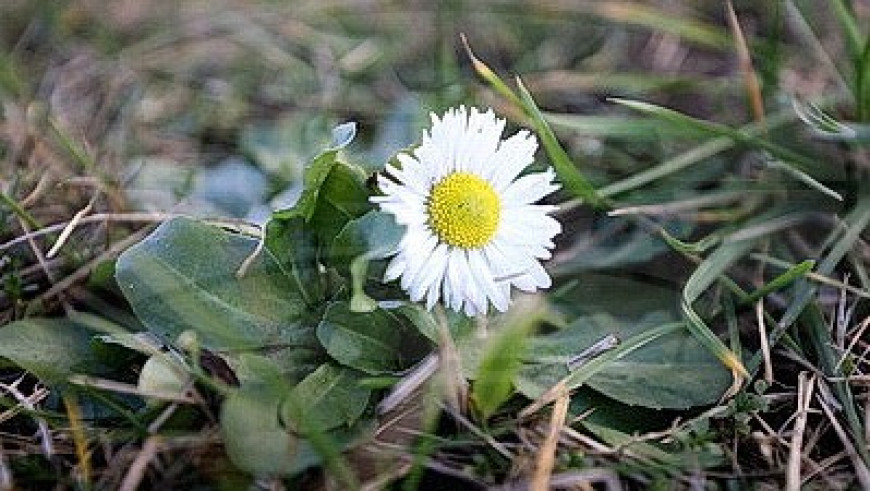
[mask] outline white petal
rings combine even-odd
[[[468,250],[469,263],[474,274],[474,279],[477,284],[483,291],[496,308],[498,310],[502,312],[506,311],[509,303],[509,299],[503,295],[501,290],[497,286],[494,280],[493,273],[486,261],[481,250]]]
[[[422,299],[424,295],[428,296],[428,292],[433,291],[437,294],[440,289],[440,279],[446,267],[446,253],[447,245],[442,243],[437,245],[431,255],[424,259],[425,265],[418,283],[416,292],[412,292],[412,298],[416,297],[415,300]]]
[[[502,192],[517,176],[520,172],[534,161],[534,154],[537,148],[537,141],[529,132],[522,130],[502,142],[493,158],[495,162],[488,179],[497,191]]]
[[[507,208],[533,203],[559,189],[557,184],[551,183],[555,175],[551,172],[541,172],[523,176],[510,184],[501,194],[503,206]]]
[[[384,282],[392,281],[400,277],[405,272],[407,265],[404,255],[400,253],[394,257],[389,263],[384,274]]]

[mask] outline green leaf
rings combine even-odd
[[[390,311],[401,314],[420,333],[436,345],[441,342],[438,325],[433,313],[420,304],[411,302],[405,302]],[[451,310],[445,310],[444,315],[444,320],[446,324],[447,330],[454,341],[469,337],[475,332],[474,319]]]
[[[321,185],[315,209],[310,218],[316,232],[325,245],[330,243],[334,238],[349,221],[361,216],[371,209],[372,205],[368,201],[369,193],[364,183],[365,175],[360,169],[337,161]]]
[[[347,302],[337,302],[330,305],[317,329],[317,336],[329,355],[343,365],[372,374],[377,374],[402,370],[418,360],[425,354],[425,342],[418,333],[405,327],[398,317],[384,310],[378,309],[371,312],[361,313],[352,311]]]
[[[291,428],[304,434],[312,432],[319,433],[341,426],[350,427],[358,420],[365,410],[371,395],[371,389],[360,385],[361,374],[357,371],[331,364],[323,364],[292,389],[285,399],[281,407],[282,420]]]
[[[364,289],[369,261],[373,259],[382,259],[395,250],[404,233],[404,227],[397,224],[392,214],[384,213],[377,210],[372,210],[361,217],[349,221],[333,241],[327,261],[336,266],[343,272],[350,275],[352,288],[351,309],[356,312],[369,312],[377,308],[377,302],[366,295]]]
[[[680,409],[715,402],[729,385],[728,373],[714,357],[700,346],[699,342],[686,331],[682,322],[666,322],[672,315],[654,313],[637,322],[622,322],[606,314],[578,318],[566,328],[551,335],[531,339],[526,357],[527,363],[517,380],[518,389],[529,398],[536,399],[556,383],[570,375],[567,384],[570,389],[584,384],[623,403],[653,408],[667,408]],[[567,364],[570,359],[605,338],[614,335],[621,341],[617,346],[588,360],[573,372],[569,372]]]
[[[320,271],[317,255],[317,243],[311,226],[307,224],[301,216],[275,215],[267,223],[265,229],[265,245],[277,261],[285,276],[292,279],[295,287],[302,295],[307,304],[313,307],[318,305],[322,301],[325,294],[325,280]]]
[[[220,418],[222,438],[228,455],[236,466],[258,477],[268,477],[291,474],[300,443],[299,439],[283,427],[279,419],[279,409],[283,395],[262,384],[248,384],[230,393],[222,405]]]
[[[94,360],[90,344],[92,333],[83,327],[66,319],[51,319],[29,318],[13,322],[0,328],[0,357],[6,358],[22,368],[31,372],[44,381],[52,383],[62,382],[75,371],[85,368]]]
[[[300,197],[294,206],[288,209],[275,212],[274,216],[281,218],[285,218],[295,216],[301,216],[306,221],[310,220],[315,210],[321,187],[324,182],[337,162],[338,149],[332,149],[322,153],[313,160],[313,162],[306,167],[303,174],[303,190]]]
[[[581,271],[609,269],[646,262],[660,254],[668,251],[668,245],[646,227],[639,226],[635,217],[603,217],[596,220],[594,233],[589,234],[578,241],[578,246],[570,249],[576,251],[572,256],[567,250],[559,262],[550,269],[554,276],[572,276]],[[662,230],[666,232],[665,226],[673,233],[688,234],[691,228],[688,224],[672,221],[662,223]]]
[[[521,359],[529,332],[541,319],[544,313],[544,306],[536,305],[525,311],[514,310],[503,318],[498,331],[492,336],[483,351],[472,386],[471,399],[484,420],[489,418],[514,392],[514,379],[521,366]]]
[[[677,303],[678,295],[674,288],[655,281],[643,280],[636,277],[625,277],[599,273],[583,273],[573,277],[570,282],[552,292],[550,296],[558,308],[570,319],[579,316],[604,312],[625,319],[637,319],[653,311],[673,311],[669,321],[678,319]],[[634,292],[643,292],[643,295],[638,295]]]
[[[195,331],[205,346],[214,349],[234,349],[257,348],[272,343],[307,343],[311,337],[298,326],[306,307],[299,289],[282,271],[274,257],[267,250],[256,256],[244,276],[237,278],[236,273],[242,262],[251,255],[257,246],[257,240],[224,231],[216,227],[187,218],[176,218],[161,225],[143,241],[124,252],[118,259],[116,277],[122,291],[137,315],[149,330],[172,340],[185,330]]]
[[[329,256],[331,262],[339,264],[347,263],[350,259],[363,256],[369,259],[382,259],[395,250],[403,236],[405,231],[405,227],[396,223],[394,215],[377,210],[373,210],[360,217],[349,221],[335,238],[331,246]]]

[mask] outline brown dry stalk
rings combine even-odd
[[[794,426],[794,430],[789,447],[789,454],[786,475],[786,491],[798,491],[801,487],[801,476],[802,444],[807,421],[808,412],[813,396],[816,377],[803,370],[799,375],[797,391],[797,411]]]
[[[570,401],[569,390],[562,390],[554,405],[548,433],[539,451],[532,483],[531,486],[532,491],[547,491],[549,488],[549,482],[555,462],[555,456],[560,435],[564,427]]]
[[[137,491],[149,464],[156,455],[164,446],[164,439],[160,436],[150,436],[145,441],[141,450],[129,468],[118,491]]]
[[[81,267],[68,276],[57,282],[39,297],[40,300],[49,299],[63,292],[77,282],[87,277],[96,266],[103,262],[116,256],[129,247],[143,239],[152,228],[147,227],[134,233],[112,245],[111,247],[86,264]]]
[[[754,120],[762,124],[764,123],[764,110],[762,97],[759,82],[753,66],[749,50],[731,1],[728,0],[725,7],[727,20],[733,36],[737,53],[740,70],[744,77],[744,81]]]
[[[861,489],[870,489],[870,471],[855,448],[846,431],[840,423],[824,397],[817,395],[817,399],[823,411],[828,418],[832,427],[843,445],[846,452],[852,462],[855,469],[855,474]],[[820,383],[820,389],[825,388]]]
[[[766,383],[770,385],[774,382],[774,378],[770,350],[769,341],[764,316],[764,303],[762,298],[756,304],[756,317],[760,341],[760,347],[762,354],[764,370],[763,377]]]

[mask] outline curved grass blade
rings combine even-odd
[[[602,197],[607,198],[636,189],[662,178],[680,171],[735,146],[737,142],[729,137],[717,137],[670,159],[656,166],[600,188],[598,192]],[[768,117],[765,126],[757,123],[749,124],[738,130],[746,136],[751,137],[773,129],[793,121],[796,117],[792,111],[784,111]]]
[[[462,39],[469,57],[477,73],[500,95],[522,109],[530,119],[557,173],[565,188],[574,196],[594,206],[600,206],[604,204],[595,189],[585,176],[578,170],[559,142],[531,95],[517,77],[519,96],[494,72],[484,63],[473,54],[463,34]]]
[[[724,364],[727,368],[731,370],[735,378],[735,385],[749,375],[740,358],[721,341],[710,329],[692,307],[693,303],[715,282],[719,279],[734,262],[747,255],[755,244],[755,240],[742,240],[744,241],[726,243],[721,245],[698,266],[686,283],[683,290],[681,304],[681,309],[688,320],[688,326],[693,335]]]
[[[785,163],[790,162],[806,168],[813,168],[817,166],[815,162],[791,150],[740,130],[721,124],[691,117],[671,109],[640,101],[617,98],[610,98],[609,100],[632,109],[649,114],[661,120],[686,130],[706,132],[713,135],[727,137],[738,143],[761,149],[766,151],[777,159],[767,165],[782,170],[804,184],[833,198],[842,201],[842,196],[814,179],[803,171]]]
[[[562,147],[534,100],[519,78],[517,78],[518,89],[524,110],[529,116],[555,169],[557,174],[565,187],[571,194],[596,207],[606,206],[604,202],[586,177],[578,171],[575,165]]]

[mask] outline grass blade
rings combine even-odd
[[[803,156],[793,151],[753,135],[749,135],[738,129],[734,129],[726,125],[698,119],[667,108],[640,101],[615,98],[609,100],[635,110],[649,114],[661,120],[686,130],[707,132],[713,135],[730,138],[738,143],[764,150],[783,162],[772,161],[769,166],[783,170],[804,184],[833,198],[842,201],[840,194],[828,188],[801,170],[784,163],[789,162],[799,165],[804,168],[809,169],[816,167],[816,163],[809,158]],[[764,128],[763,124],[759,127]]]
[[[775,278],[752,293],[746,298],[741,301],[744,303],[751,303],[773,292],[781,289],[789,285],[798,279],[810,272],[815,265],[815,261],[811,260],[806,260],[791,267],[786,271]]]
[[[566,190],[576,197],[594,206],[604,206],[603,202],[590,182],[579,171],[567,153],[562,147],[531,95],[517,77],[519,96],[484,63],[475,56],[471,50],[464,35],[462,41],[476,71],[497,93],[511,102],[516,106],[523,109],[524,113],[529,117],[556,171]]]
[[[594,206],[601,207],[604,203],[592,185],[583,174],[579,172],[570,158],[562,147],[534,100],[519,78],[517,78],[517,83],[523,108],[530,118],[555,169],[557,174],[565,187],[572,195]]]

